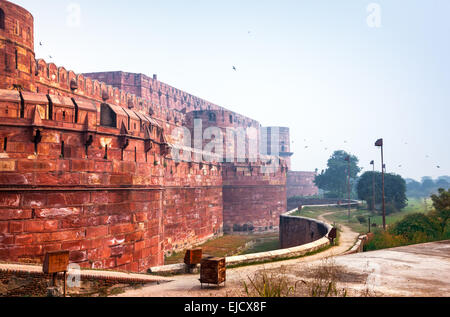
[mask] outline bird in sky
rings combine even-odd
[[[49,57],[51,60],[53,58],[50,54]]]
[[[233,65],[233,70],[236,71],[237,71],[236,67],[234,66]]]
[[[439,169],[442,167],[438,166],[436,167]]]
[[[43,45],[42,42],[39,42],[39,45],[42,46]]]

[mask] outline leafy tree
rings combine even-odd
[[[393,174],[385,174],[385,191],[386,213],[387,214],[400,210],[406,207],[407,203],[406,192],[406,182],[401,176]],[[358,198],[366,201],[369,208],[372,206],[373,196],[373,178],[374,172],[365,172],[359,179],[357,187]],[[382,174],[379,172],[375,172],[375,204],[377,205],[382,203]]]
[[[436,194],[439,188],[447,189],[450,188],[450,176],[440,176],[435,182],[430,176],[426,176],[422,178],[422,182],[418,182],[412,179],[406,179],[407,185],[407,193],[408,197],[416,197],[420,198],[424,197],[428,197],[432,194]]]
[[[422,190],[426,197],[430,196],[433,191],[435,184],[432,178],[428,176],[426,176],[422,178]]]
[[[348,163],[345,159],[350,156],[350,180],[352,184],[361,170],[358,166],[359,159],[354,155],[349,155],[346,151],[335,151],[328,161],[327,169],[315,177],[315,185],[321,189],[329,192],[330,196],[334,196],[338,198],[346,198],[347,188],[348,167]]]
[[[450,190],[446,190],[440,187],[439,191],[439,195],[432,195],[431,197],[435,210],[430,214],[437,219],[440,225],[441,229],[441,233],[444,234],[446,230],[450,216]]]
[[[419,182],[413,179],[406,179],[407,189],[407,196],[410,197],[422,197],[424,196],[422,192],[422,184]]]

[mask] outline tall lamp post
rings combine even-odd
[[[350,156],[347,156],[344,160],[348,162],[348,175],[347,180],[348,198],[348,218],[350,221]]]
[[[385,208],[385,196],[384,179],[384,175],[385,167],[383,153],[383,139],[380,139],[376,141],[375,146],[377,147],[381,147],[381,152],[382,172],[382,202],[383,220],[383,230],[386,230]]]
[[[375,213],[375,164],[373,159],[370,163],[373,167],[373,171],[372,188],[372,213]]]

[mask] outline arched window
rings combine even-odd
[[[0,8],[0,29],[3,29],[4,31],[5,27],[5,15],[4,11]]]

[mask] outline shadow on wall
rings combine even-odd
[[[290,216],[286,215],[282,215],[280,218],[280,241],[281,249],[289,248],[298,246],[313,242],[318,240],[324,237],[328,234],[329,229],[326,224],[317,220],[301,217]]]

